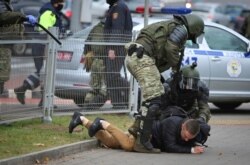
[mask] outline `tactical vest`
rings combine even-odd
[[[171,21],[163,21],[155,23],[145,27],[140,33],[136,41],[136,42],[141,44],[144,45],[144,48],[146,52],[147,52],[149,56],[157,56],[160,52],[162,48],[166,42],[169,35],[172,31],[177,25],[181,25],[178,21],[174,20],[169,20]]]

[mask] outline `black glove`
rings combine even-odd
[[[143,57],[144,49],[142,46],[138,47],[137,46],[136,44],[131,44],[128,49],[128,56],[132,56],[132,55],[135,51],[138,58],[142,58]]]
[[[132,56],[132,54],[136,51],[137,47],[136,49],[136,44],[131,44],[128,49],[128,56]]]
[[[142,58],[143,57],[144,49],[143,47],[141,47],[137,48],[137,52],[136,50],[137,56],[138,58]]]

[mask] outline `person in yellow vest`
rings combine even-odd
[[[14,89],[14,91],[17,96],[18,101],[22,104],[25,104],[25,91],[28,90],[32,90],[36,88],[40,85],[40,71],[43,65],[43,59],[44,55],[45,45],[41,44],[34,44],[32,48],[32,53],[34,57],[34,61],[36,69],[36,72],[30,75],[26,78],[21,86]],[[62,16],[61,10],[62,10],[64,4],[64,0],[51,0],[51,1],[43,5],[39,11],[40,15],[38,18],[38,23],[44,27],[44,28],[48,29],[52,27],[58,27],[60,31],[64,29],[63,27],[61,18]],[[43,104],[43,100],[42,98],[38,106],[42,106]],[[41,27],[40,29],[39,27],[38,31],[42,31]],[[42,38],[42,34],[37,37]]]

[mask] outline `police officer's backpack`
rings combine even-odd
[[[182,108],[178,106],[166,106],[168,107],[163,110],[162,109],[160,115],[159,120],[162,120],[169,117],[174,116],[179,116],[183,118],[189,118],[189,116],[187,112]]]

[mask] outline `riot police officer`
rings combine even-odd
[[[183,52],[186,40],[191,40],[195,43],[198,36],[203,33],[204,27],[204,23],[202,19],[196,15],[192,14],[186,15],[175,15],[173,19],[152,24],[142,29],[139,35],[134,43],[129,43],[125,46],[128,53],[125,60],[127,68],[138,82],[141,88],[143,98],[143,102],[141,107],[140,128],[138,132],[136,143],[134,150],[140,152],[160,152],[159,149],[154,149],[150,141],[152,125],[157,113],[160,109],[161,103],[161,97],[164,93],[164,86],[162,85],[160,73],[168,70],[171,66],[174,70],[177,65],[179,60],[180,52]]]
[[[124,64],[124,61],[126,54],[124,46],[110,45],[106,47],[107,51],[108,57],[104,59],[105,66],[105,72],[106,72],[105,76],[107,88],[107,92],[112,102],[113,108],[118,108],[122,106],[127,106],[128,100],[128,95],[129,89],[128,91],[129,84],[127,80],[122,77],[120,73],[121,69]],[[108,11],[107,11],[105,24],[104,27],[104,31],[106,35],[105,38],[107,42],[118,43],[126,43],[131,41],[132,37],[132,30],[133,26],[131,14],[129,9],[123,0],[105,0],[110,6]]]
[[[104,62],[105,51],[105,46],[101,45],[89,44],[85,44],[83,54],[85,55],[84,66],[87,72],[91,71],[90,78],[90,83],[89,85],[91,86],[92,90],[87,93],[85,97],[84,104],[84,108],[99,108],[104,104],[106,100],[107,92],[106,84],[104,76],[105,67]],[[94,26],[92,30],[90,32],[86,40],[88,42],[104,42],[104,37],[103,33],[104,29],[104,20],[101,20],[98,24]]]
[[[35,17],[31,15],[25,16],[23,13],[19,12],[12,11],[12,7],[10,3],[10,0],[0,0],[0,40],[21,39],[23,35],[24,31],[24,27],[23,22],[27,21],[28,22],[33,25],[37,22]],[[11,45],[7,44],[1,44],[0,47],[0,94],[2,94],[4,89],[4,83],[9,80],[11,67]]]
[[[164,86],[165,90],[165,94],[161,97],[162,104],[161,106],[161,110],[163,110],[167,107],[173,105],[178,106],[185,110],[190,116],[192,118],[200,120],[202,122],[206,122],[206,123],[210,120],[211,116],[210,108],[209,107],[208,102],[209,94],[209,90],[207,86],[204,82],[200,80],[200,75],[197,69],[196,68],[197,64],[193,63],[192,65],[184,66],[180,71],[180,79],[177,84],[173,84],[178,81],[175,81],[171,78],[165,81]]]

